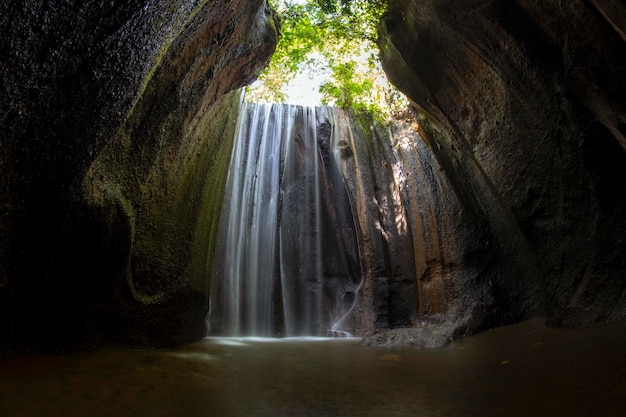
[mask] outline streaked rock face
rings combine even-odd
[[[470,194],[457,192],[458,182],[448,176],[433,150],[432,144],[412,115],[386,129],[359,117],[352,117],[349,123],[352,127],[351,139],[349,156],[342,161],[343,170],[352,193],[360,225],[362,249],[366,279],[363,291],[363,313],[371,316],[362,320],[366,333],[373,333],[365,339],[367,344],[396,343],[432,347],[447,343],[452,338],[477,332],[488,327],[540,313],[531,293],[539,288],[531,281],[522,285],[516,282],[494,283],[493,275],[507,273],[511,276],[531,276],[515,262],[521,258],[509,259],[506,247],[494,241],[486,215],[474,212],[468,207]],[[503,305],[493,289],[498,285],[519,290],[517,305],[513,307]],[[403,329],[400,333],[388,329]]]
[[[7,3],[0,6],[0,27],[6,47],[2,51],[0,106],[3,134],[0,162],[1,177],[0,262],[0,345],[75,343],[97,343],[99,338],[109,343],[154,344],[178,343],[201,336],[206,304],[206,285],[200,276],[207,267],[213,225],[218,214],[228,160],[238,96],[225,94],[252,81],[272,53],[277,37],[277,23],[262,1],[164,1],[88,2],[81,7],[37,1]]]
[[[552,324],[574,326],[626,319],[626,150],[626,70],[625,7],[619,0],[513,1],[392,0],[382,26],[380,42],[386,69],[393,81],[409,96],[420,115],[420,141],[410,120],[392,143],[382,140],[383,134],[361,121],[360,145],[340,143],[343,171],[357,208],[367,278],[355,323],[362,333],[374,328],[414,327],[415,331],[374,335],[377,343],[406,340],[425,346],[439,345],[451,337],[544,314]],[[207,280],[239,100],[236,89],[252,81],[272,53],[277,37],[276,21],[262,1],[155,1],[133,2],[87,2],[81,6],[34,1],[0,4],[0,26],[4,47],[0,52],[0,121],[3,133],[0,155],[0,350],[35,346],[166,345],[201,338],[208,297]]]
[[[626,87],[626,44],[624,40],[624,5],[609,1],[586,2],[476,1],[472,2],[392,0],[380,34],[385,66],[393,82],[408,95],[423,118],[428,150],[436,162],[428,185],[420,191],[427,194],[413,203],[434,227],[423,236],[432,246],[434,237],[454,245],[443,244],[417,274],[424,289],[431,280],[449,280],[462,290],[449,295],[443,287],[434,291],[436,300],[469,298],[470,313],[466,328],[457,330],[461,334],[546,313],[551,324],[573,326],[625,319],[626,221],[626,161],[624,124]],[[450,201],[454,204],[431,205],[432,200]],[[455,303],[442,307],[449,311]]]

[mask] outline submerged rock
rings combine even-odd
[[[458,328],[458,323],[453,322],[449,323],[435,322],[427,323],[423,322],[413,327],[386,329],[376,329],[368,334],[362,339],[361,344],[365,346],[404,346],[418,348],[434,348],[443,346],[451,342],[456,336],[456,332]]]

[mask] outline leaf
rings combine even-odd
[[[403,107],[408,103],[386,79],[379,60],[376,42],[378,25],[386,7],[386,0],[309,0],[303,3],[280,0],[271,0],[270,4],[278,12],[281,19],[281,34],[277,48],[268,66],[259,77],[259,82],[248,89],[248,100],[286,100],[287,85],[299,73],[308,71],[331,75],[319,88],[323,104],[346,108],[379,112],[385,120],[401,102]]]

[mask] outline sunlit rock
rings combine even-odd
[[[443,204],[429,215],[431,224],[444,217],[458,219],[452,237],[460,254],[454,288],[466,288],[451,297],[459,301],[467,297],[476,308],[462,334],[546,313],[550,324],[576,326],[626,319],[626,241],[626,189],[622,183],[626,175],[626,145],[624,125],[626,86],[625,72],[626,50],[623,35],[624,5],[609,1],[551,1],[473,2],[392,0],[382,26],[380,41],[384,65],[392,81],[407,94],[421,116],[430,151],[441,169],[433,171],[434,178],[446,185],[434,187],[431,192],[446,201],[449,196],[460,204]],[[440,258],[433,259],[427,275],[440,276],[440,271],[456,267],[446,261],[448,249],[443,244]],[[445,221],[447,230],[456,223]]]

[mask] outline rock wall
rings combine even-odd
[[[336,145],[344,178],[351,197],[352,209],[358,226],[360,249],[363,266],[364,282],[353,315],[355,335],[364,335],[376,328],[410,327],[416,323],[418,313],[414,258],[414,247],[409,224],[410,219],[406,204],[409,190],[401,184],[403,167],[388,131],[376,129],[377,124],[368,116],[351,112],[341,112],[335,120],[338,139]],[[411,139],[417,139],[415,132],[410,131]]]
[[[0,121],[3,133],[0,160],[0,351],[28,346],[92,346],[98,343],[152,345],[179,343],[202,336],[207,292],[202,275],[206,271],[226,170],[238,96],[225,94],[252,81],[273,52],[277,37],[277,23],[263,1],[191,1],[162,0],[124,3],[87,1],[78,6],[69,3],[36,1],[5,2],[0,5],[0,28],[5,46],[1,52]]]
[[[626,45],[624,37],[624,4],[613,1],[506,1],[392,0],[381,27],[380,43],[385,68],[392,81],[407,94],[420,115],[428,152],[436,161],[421,189],[422,197],[412,204],[432,227],[425,228],[416,252],[427,251],[424,260],[416,273],[421,294],[433,282],[452,280],[459,291],[448,293],[445,287],[432,290],[436,299],[447,300],[442,306],[444,314],[459,305],[448,300],[467,298],[456,318],[463,317],[451,334],[465,334],[546,313],[549,324],[569,326],[589,325],[626,318],[626,185],[626,124]],[[444,242],[435,250],[426,248],[435,241]],[[454,204],[431,204],[450,199]]]
[[[409,96],[420,117],[423,141],[391,144],[375,139],[383,134],[363,125],[365,150],[345,150],[344,170],[362,170],[355,159],[371,159],[372,167],[352,189],[362,200],[362,214],[361,228],[370,258],[364,320],[377,328],[411,326],[422,331],[422,340],[443,329],[444,339],[544,314],[552,325],[588,325],[626,318],[626,150],[626,31],[625,6],[618,0],[514,1],[391,0],[381,30],[380,43],[386,70],[393,82]],[[5,46],[0,50],[0,123],[3,132],[0,154],[0,351],[37,347],[92,347],[100,345],[168,345],[201,337],[207,297],[206,277],[224,183],[239,95],[230,92],[253,80],[273,50],[277,35],[276,21],[262,0],[99,2],[70,3],[33,1],[0,3],[0,28]],[[416,332],[396,337],[413,339]],[[401,166],[405,174],[392,173]]]
[[[524,270],[526,260],[534,261],[532,255],[503,219],[489,219],[485,214],[472,211],[471,194],[457,192],[458,183],[451,179],[433,152],[432,144],[416,119],[416,115],[409,112],[402,121],[398,120],[386,128],[367,116],[350,113],[350,117],[337,125],[344,143],[339,142],[343,170],[359,224],[362,257],[364,261],[365,281],[362,292],[363,301],[357,307],[361,334],[367,334],[365,344],[407,344],[423,347],[440,346],[455,337],[474,333],[488,327],[518,320],[541,313],[532,295],[540,289],[532,279],[536,266],[532,264]],[[490,220],[500,222],[501,233],[511,239],[513,243],[492,234]],[[517,279],[493,283],[499,273]]]

